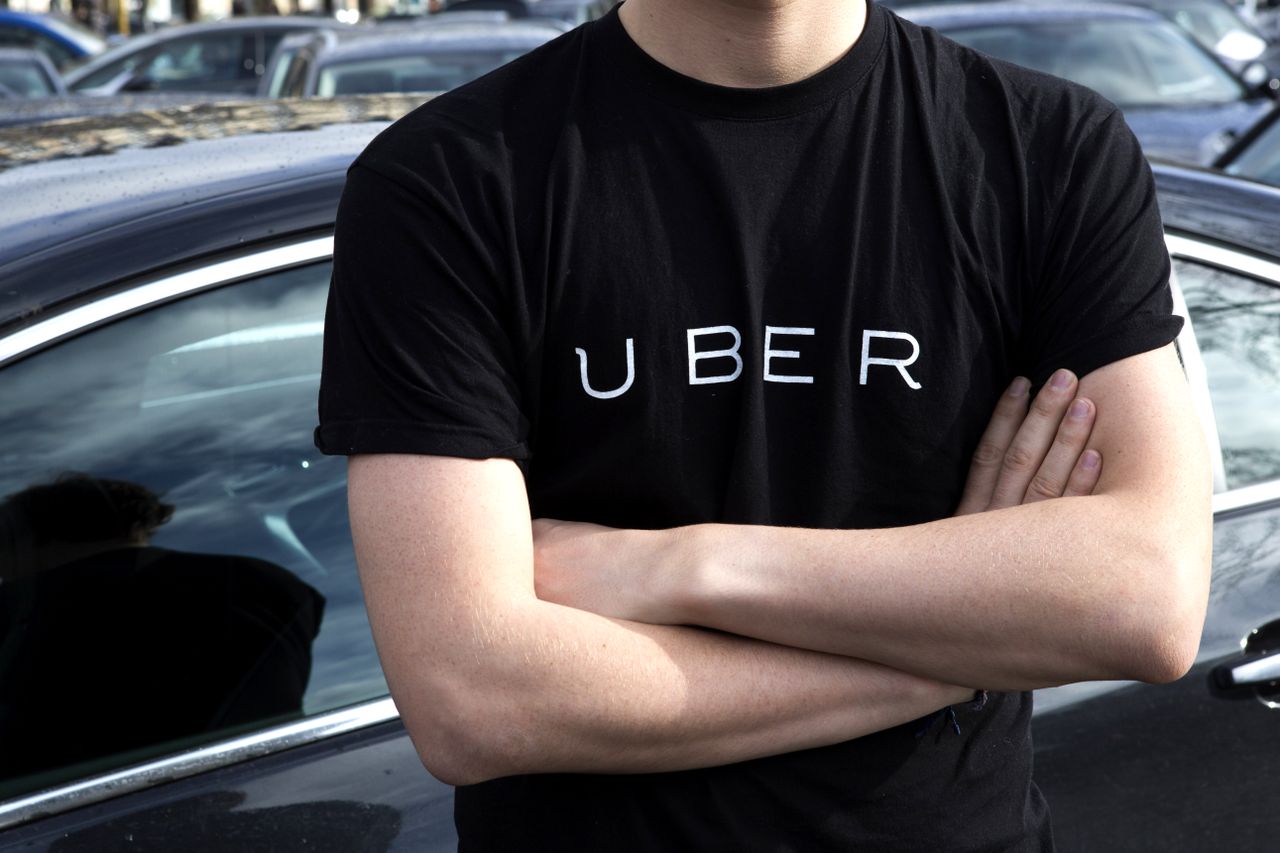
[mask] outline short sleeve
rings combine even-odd
[[[357,162],[349,172],[337,215],[333,273],[326,314],[316,447],[328,454],[407,453],[480,458],[527,458],[528,421],[521,408],[520,344],[513,339],[511,283],[502,279],[501,248],[492,245],[492,230],[485,227],[484,201],[473,197],[480,182],[437,168],[438,179],[399,165],[388,174]]]
[[[1018,368],[1039,385],[1057,368],[1065,367],[1083,376],[1111,362],[1164,346],[1176,338],[1183,320],[1174,314],[1169,280],[1171,267],[1163,235],[1152,174],[1138,142],[1116,109],[1088,132],[1065,161],[1043,244],[1038,278],[1025,303]]]

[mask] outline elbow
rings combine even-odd
[[[504,713],[501,702],[490,693],[481,696],[472,693],[443,701],[438,693],[430,708],[423,708],[416,713],[403,715],[403,721],[423,765],[432,776],[449,785],[458,786],[471,785],[526,771],[529,742],[526,727],[511,715]]]
[[[1122,643],[1124,678],[1152,684],[1165,684],[1178,680],[1189,672],[1197,657],[1207,604],[1210,559],[1207,547],[1204,553],[1163,554],[1148,570],[1152,583],[1145,584],[1146,594],[1130,602],[1127,628],[1128,642]]]
[[[501,770],[482,749],[473,749],[474,744],[436,738],[420,740],[415,737],[414,741],[420,760],[428,772],[438,780],[452,786],[474,785],[510,774]]]

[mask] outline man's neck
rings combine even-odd
[[[833,64],[850,49],[862,32],[867,10],[865,0],[626,0],[619,11],[623,26],[638,46],[660,63],[687,76],[718,85],[745,88],[757,88],[782,85],[802,80]]]

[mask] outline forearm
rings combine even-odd
[[[660,624],[696,624],[785,644],[877,661],[902,670],[991,689],[1023,689],[1086,679],[1121,678],[1161,681],[1176,677],[1194,657],[1206,601],[1211,542],[1210,481],[1206,456],[1174,352],[1168,348],[1109,365],[1079,383],[1102,414],[1094,421],[1092,403],[1068,407],[1075,393],[1071,381],[1050,383],[1026,409],[1025,388],[1015,381],[998,405],[974,460],[956,517],[909,527],[878,530],[809,530],[708,524],[670,531],[632,531],[544,521],[538,523],[538,590],[541,597],[600,613]]]
[[[904,723],[970,697],[973,691],[902,673],[881,665],[691,628],[643,625],[606,619],[579,611],[535,602],[471,626],[478,639],[470,665],[451,671],[436,668],[408,673],[393,685],[400,707],[433,710],[412,732],[425,733],[419,745],[428,768],[452,782],[470,782],[519,772],[649,772],[717,765],[839,742]],[[448,713],[440,713],[441,696],[453,697]]]
[[[1202,619],[1203,555],[1179,545],[1179,537],[1201,538],[1200,531],[1156,531],[1131,524],[1120,499],[1103,495],[1039,503],[897,529],[852,531],[710,526],[683,531],[686,546],[705,556],[691,559],[696,575],[677,597],[684,612],[674,618],[786,644],[874,660],[911,672],[994,689],[1025,689],[1088,679],[1129,678],[1157,681],[1175,677],[1187,654],[1185,627]]]
[[[968,697],[970,691],[894,671],[881,665],[692,628],[638,625],[536,599],[531,531],[522,477],[511,462],[408,457],[360,457],[351,464],[349,483],[352,529],[370,620],[385,674],[406,726],[429,770],[448,782],[465,783],[522,772],[643,772],[713,765],[842,741],[908,721]]]

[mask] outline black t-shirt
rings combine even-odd
[[[833,66],[794,85],[762,90],[725,89],[681,76],[642,53],[613,13],[409,114],[372,143],[351,170],[339,215],[317,442],[328,453],[418,453],[520,459],[534,514],[636,528],[712,521],[845,528],[905,525],[949,516],[958,501],[971,453],[1001,391],[1020,372],[1039,384],[1058,366],[1080,373],[1168,343],[1181,325],[1171,314],[1167,262],[1149,169],[1116,108],[1087,90],[978,55],[873,6],[858,44]],[[1047,812],[1030,781],[1029,696],[1010,693],[948,721],[924,721],[837,746],[697,771],[636,776],[528,776],[458,789],[457,816],[465,850],[1033,850],[1049,848]]]

